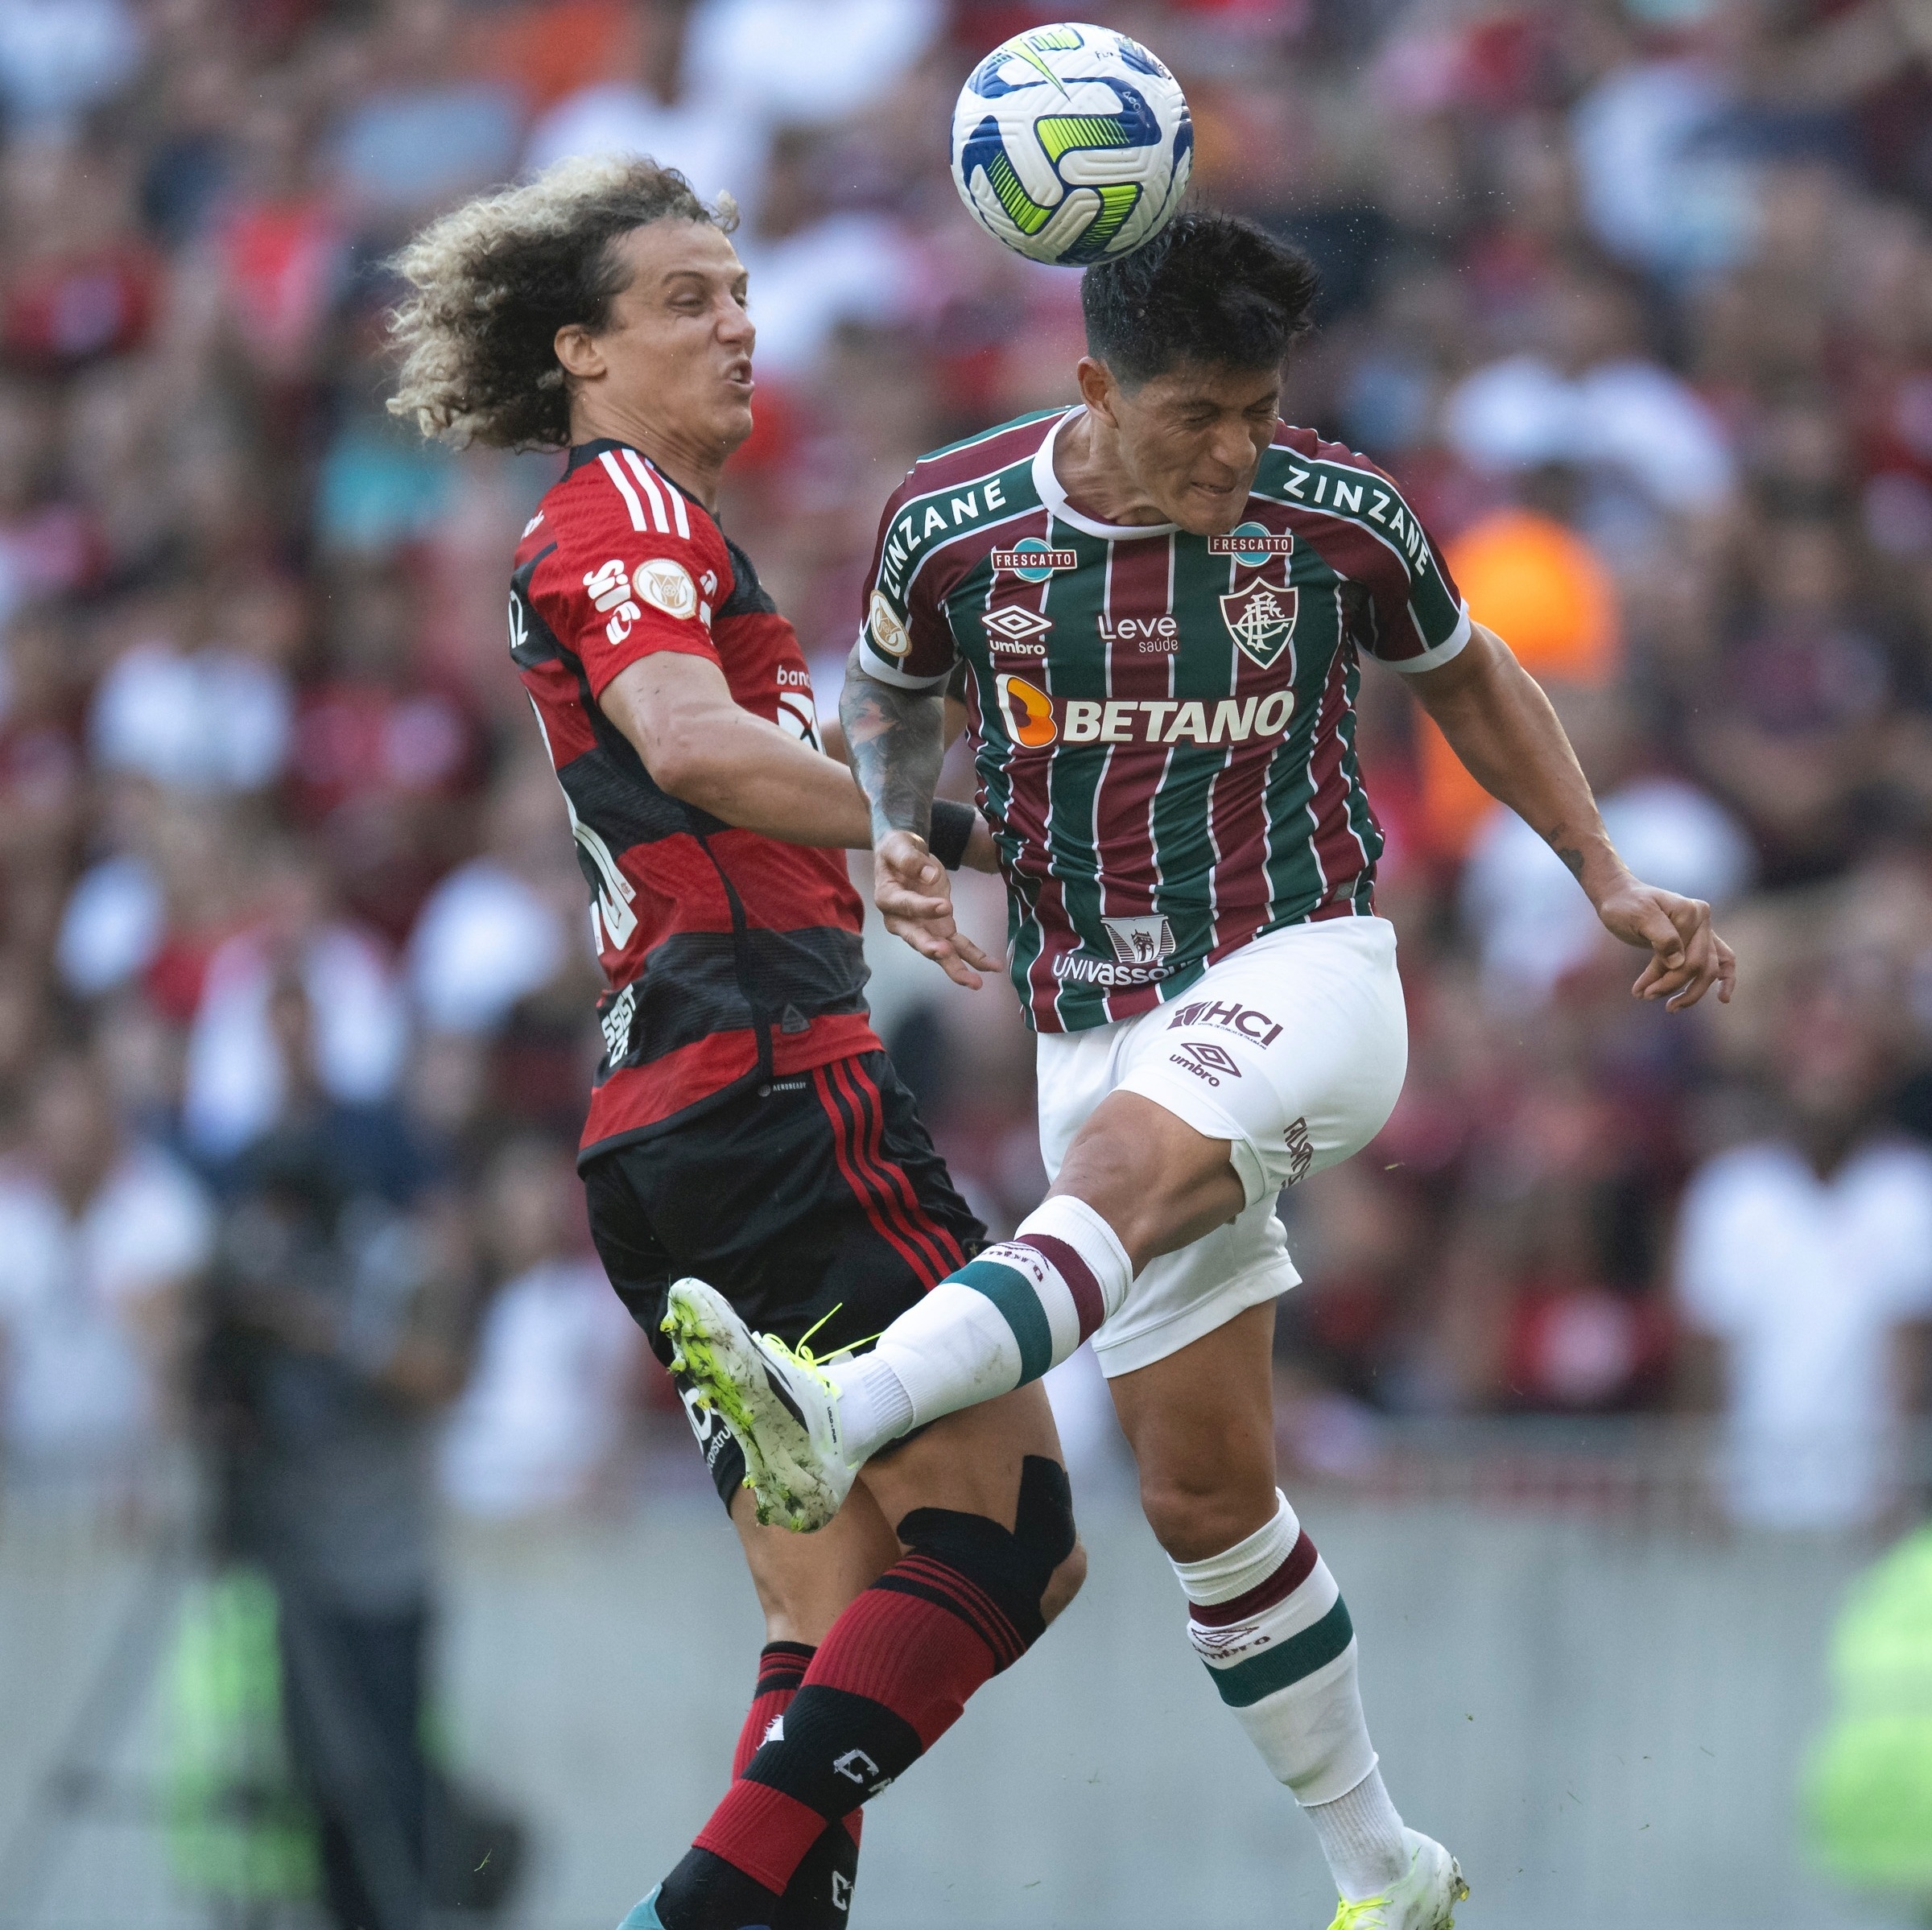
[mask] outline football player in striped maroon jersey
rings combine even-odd
[[[886,507],[842,709],[852,759],[872,804],[879,904],[890,926],[968,986],[993,963],[952,925],[946,875],[931,850],[945,690],[965,666],[980,786],[1009,888],[1012,978],[1038,1038],[1041,1133],[1052,1191],[1013,1240],[979,1255],[898,1320],[865,1358],[819,1368],[751,1338],[714,1295],[674,1288],[671,1313],[746,1441],[754,1478],[816,1519],[881,1442],[1039,1376],[1091,1335],[1139,1465],[1144,1508],[1183,1586],[1193,1643],[1261,1754],[1315,1824],[1350,1930],[1443,1930],[1466,1886],[1446,1849],[1404,1825],[1382,1783],[1357,1690],[1356,1639],[1338,1587],[1276,1485],[1270,1360],[1274,1299],[1297,1280],[1274,1207],[1282,1189],[1360,1150],[1389,1117],[1406,1065],[1406,1021],[1392,927],[1375,914],[1373,883],[1382,842],[1355,759],[1354,699],[1364,657],[1402,674],[1477,779],[1549,839],[1612,934],[1649,954],[1633,991],[1682,1011],[1713,987],[1728,1000],[1735,967],[1703,905],[1640,883],[1617,857],[1554,711],[1498,637],[1472,621],[1441,557],[1393,480],[1367,460],[1278,419],[1282,364],[1315,294],[1307,260],[1246,221],[1190,211],[1133,254],[1086,270],[1080,404],[1004,425],[923,459]]]
[[[564,790],[608,989],[598,1008],[604,1044],[580,1154],[593,1236],[617,1292],[675,1371],[661,1323],[672,1282],[702,1273],[748,1322],[821,1357],[862,1346],[984,1243],[868,1021],[859,901],[842,854],[870,843],[869,810],[844,763],[827,753],[798,639],[714,514],[723,464],[751,431],[753,327],[729,203],[708,208],[676,173],[638,161],[564,163],[529,184],[473,202],[430,226],[398,259],[412,291],[394,321],[405,360],[394,410],[448,440],[567,450],[564,470],[522,534],[510,580],[510,648]],[[801,1540],[755,1503],[739,1441],[680,1375],[695,1432],[744,1546],[769,1635],[727,1798],[691,1852],[630,1920],[672,1930],[835,1930],[846,1920],[857,1859],[859,1808],[935,1740],[979,1683],[1017,1660],[1077,1590],[1084,1568],[1051,1409],[1037,1387],[945,1421],[875,1461],[820,1532]],[[976,812],[939,806],[929,843],[948,864],[993,854]]]

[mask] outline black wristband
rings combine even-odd
[[[929,851],[948,870],[957,871],[962,861],[979,814],[974,806],[947,800],[935,800],[931,807],[930,832],[927,841]]]

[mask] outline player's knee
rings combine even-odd
[[[1204,1467],[1142,1470],[1140,1493],[1144,1514],[1163,1551],[1176,1561],[1200,1561],[1231,1548],[1265,1524],[1278,1505],[1271,1471],[1264,1478],[1246,1478]]]
[[[1076,1572],[1060,1600],[1051,1609],[1047,1602],[1063,1584],[1061,1573],[1078,1558],[1083,1573],[1084,1560],[1075,1529],[1069,1483],[1063,1467],[1049,1458],[1029,1455],[1023,1460],[1014,1528],[1010,1530],[987,1516],[934,1507],[914,1510],[900,1520],[896,1532],[907,1548],[942,1561],[975,1583],[1001,1610],[1026,1646],[1030,1646],[1080,1584]]]
[[[1050,1625],[1071,1602],[1086,1580],[1089,1561],[1084,1544],[1076,1540],[1071,1550],[1052,1572],[1040,1602],[1044,1622]]]

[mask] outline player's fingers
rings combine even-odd
[[[984,971],[997,971],[999,968],[997,962],[973,940],[963,933],[956,931],[952,942],[956,951],[972,965]]]
[[[1736,963],[1734,953],[1723,940],[1716,939],[1719,955],[1719,974],[1718,997],[1720,1003],[1728,1004],[1732,1000],[1736,977]]]
[[[882,916],[944,921],[951,917],[952,907],[949,897],[924,893],[889,880],[881,880],[875,887],[874,899]]]
[[[1657,960],[1667,970],[1676,970],[1685,963],[1685,936],[1662,902],[1653,896],[1643,903],[1634,922],[1641,941],[1651,946]]]

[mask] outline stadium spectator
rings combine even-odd
[[[1777,1013],[1769,1054],[1779,1113],[1766,1132],[1714,1157],[1693,1177],[1684,1201],[1675,1267],[1679,1304],[1690,1329],[1715,1346],[1715,1372],[1725,1422],[1724,1499],[1737,1519],[1783,1528],[1827,1528],[1872,1522],[1900,1501],[1901,1424],[1923,1398],[1927,1337],[1932,1334],[1932,1154],[1886,1129],[1882,1104],[1897,1074],[1885,1016],[1856,989],[1827,978],[1809,989],[1789,989]]]
[[[498,1282],[481,1323],[473,1375],[450,1417],[441,1446],[443,1491],[460,1511],[485,1518],[510,1517],[581,1504],[592,1497],[622,1444],[630,1390],[643,1369],[644,1338],[614,1295],[588,1240],[569,1148],[555,1141],[525,1136],[506,1144],[485,1174],[483,1244],[489,1267]]]
[[[0,1178],[0,1431],[9,1454],[45,1474],[80,1471],[127,1478],[180,1422],[178,1374],[192,1323],[187,1298],[210,1259],[214,1220],[204,1188],[169,1155],[124,1132],[97,1054],[65,1049],[48,1058],[37,1077],[29,1106],[27,1142]]]

